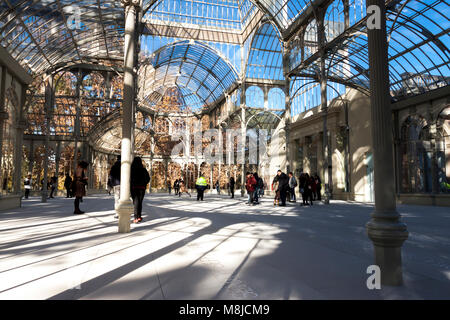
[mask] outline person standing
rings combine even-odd
[[[150,180],[149,172],[144,168],[141,157],[135,157],[131,165],[130,180],[131,196],[133,201],[134,209],[134,223],[139,223],[143,220],[142,217],[142,205],[145,194],[146,187]]]
[[[179,185],[178,189],[179,189],[178,193],[179,197],[181,197],[182,193],[186,193],[187,194],[191,197],[191,194],[188,192],[184,182],[181,178],[179,181]]]
[[[279,169],[277,173],[278,177],[280,194],[280,199],[281,203],[280,206],[286,206],[286,201],[287,193],[289,186],[289,179],[287,175],[283,172],[280,170]]]
[[[229,187],[231,195],[231,198],[234,198],[235,185],[235,181],[234,177],[230,177],[229,182]]]
[[[259,200],[260,194],[264,187],[264,183],[261,177],[260,178],[258,174],[256,171],[253,175],[254,177],[256,182],[254,195],[254,199],[253,199],[255,204],[259,204]]]
[[[215,186],[216,190],[218,195],[220,195],[220,185],[218,180],[217,179]]]
[[[179,179],[176,179],[173,185],[173,187],[175,195],[178,195],[179,193]]]
[[[30,192],[32,187],[32,178],[31,174],[27,174],[29,175],[25,178],[24,184],[25,194],[25,199],[28,199],[29,197]]]
[[[53,195],[57,187],[57,178],[54,174],[50,179],[50,190],[51,190],[49,198],[54,198]]]
[[[320,178],[317,173],[315,176],[316,193],[316,197],[318,201],[321,201],[321,182]]]
[[[202,175],[200,175],[196,182],[197,196],[197,201],[199,201],[199,200],[203,201],[204,196],[204,192],[207,187],[207,182],[204,176]]]
[[[254,195],[256,188],[256,180],[253,175],[249,172],[247,172],[246,177],[247,177],[245,186],[248,194],[248,200],[247,204],[252,204],[254,200]]]
[[[111,168],[108,178],[113,189],[114,195],[115,204],[114,208],[115,210],[115,214],[114,218],[118,219],[118,215],[116,210],[119,204],[120,196],[120,186],[121,164],[121,157],[119,154],[116,161]]]
[[[279,185],[279,179],[278,175],[276,175],[273,180],[272,183],[272,190],[273,190],[275,194],[274,201],[274,206],[279,205],[280,196]]]
[[[305,175],[306,179],[306,200],[308,203],[308,198],[310,201],[311,207],[313,204],[312,187],[313,180],[312,177],[309,176],[307,172]]]
[[[72,196],[71,190],[72,184],[72,179],[68,172],[66,174],[64,184],[64,186],[66,190],[66,198],[71,198]]]
[[[300,175],[299,180],[299,190],[302,196],[302,205],[306,205],[307,197],[306,189],[307,187],[306,175],[302,172]]]
[[[80,201],[82,201],[82,197],[86,195],[86,191],[85,187],[87,183],[87,181],[86,170],[88,166],[88,162],[82,161],[77,165],[77,167],[75,171],[73,185],[73,193],[75,197],[74,204],[75,209],[74,214],[82,214],[86,212],[80,210],[79,205]]]
[[[296,202],[295,188],[297,187],[297,181],[292,172],[289,172],[289,191],[290,197],[289,202]]]
[[[171,195],[172,187],[172,185],[170,181],[168,183],[168,189],[169,195]]]

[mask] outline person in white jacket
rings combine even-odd
[[[28,199],[32,186],[32,178],[31,174],[27,174],[29,175],[25,178],[24,183],[25,195],[25,199]]]

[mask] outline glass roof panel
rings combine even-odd
[[[143,19],[148,22],[156,24],[174,24],[186,26],[186,27],[193,26],[217,29],[221,29],[242,30],[250,19],[256,8],[250,0],[162,0],[158,1],[150,0],[144,0],[143,5],[145,12]]]
[[[139,73],[139,80],[141,84],[140,101],[144,106],[151,107],[154,103],[148,101],[153,92],[169,86],[177,85],[182,90],[182,94],[189,93],[190,98],[184,100],[187,104],[192,103],[194,105],[188,107],[195,112],[202,111],[201,108],[206,107],[214,102],[229,88],[235,83],[238,77],[231,64],[222,57],[213,49],[202,43],[188,40],[177,42],[167,45],[154,53],[142,64]]]

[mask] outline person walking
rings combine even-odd
[[[64,184],[64,186],[66,190],[66,198],[71,198],[72,196],[71,189],[72,183],[72,179],[68,172],[66,174]]]
[[[25,195],[25,199],[28,199],[29,197],[30,192],[32,187],[32,178],[31,174],[27,174],[29,175],[25,178],[24,183]]]
[[[80,201],[82,201],[82,198],[86,195],[86,191],[85,187],[87,183],[87,181],[86,170],[88,166],[88,163],[84,161],[80,161],[82,162],[79,162],[75,171],[74,178],[72,185],[73,185],[73,191],[72,189],[73,194],[75,197],[74,203],[75,211],[74,209],[74,214],[82,214],[86,212],[80,210],[79,205]]]
[[[289,196],[290,194],[289,202],[296,202],[295,188],[297,187],[297,181],[292,172],[289,172]]]
[[[179,181],[179,189],[178,194],[180,198],[182,194],[185,193],[189,195],[191,198],[191,194],[188,192],[184,182],[181,178]]]
[[[207,187],[207,182],[204,176],[203,175],[199,175],[201,176],[196,180],[197,197],[197,201],[201,200],[202,202],[204,197],[204,192]]]
[[[50,194],[49,198],[54,198],[54,196],[53,195],[57,187],[57,178],[54,174],[50,179]]]
[[[115,206],[114,204],[115,213],[114,218],[118,219],[117,209],[119,204],[120,196],[120,187],[121,165],[121,157],[119,154],[116,161],[111,168],[110,171],[108,179],[110,181],[110,185],[112,186],[114,194]]]
[[[231,198],[234,198],[235,185],[235,181],[234,177],[230,177],[229,181],[229,185],[231,196]]]
[[[249,172],[247,172],[246,177],[246,185],[245,185],[248,195],[248,200],[247,204],[253,204],[254,199],[254,195],[256,188],[256,180],[254,176]]]
[[[276,175],[273,180],[272,183],[272,190],[273,190],[275,194],[274,199],[274,206],[279,205],[280,196],[279,185],[279,179],[278,175]]]
[[[170,181],[168,183],[168,189],[169,195],[171,195],[172,185]]]
[[[133,222],[138,223],[142,222],[142,205],[145,194],[146,187],[150,180],[150,177],[148,172],[144,166],[140,157],[135,157],[131,165],[130,180],[130,189],[134,207],[134,218]]]
[[[289,179],[287,175],[283,172],[280,170],[277,171],[277,172],[279,184],[280,195],[280,199],[281,203],[280,206],[286,206],[287,190],[288,192],[289,184]]]

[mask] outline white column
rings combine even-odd
[[[120,197],[118,208],[116,209],[119,216],[119,233],[125,233],[130,232],[130,217],[133,212],[133,205],[130,196],[130,173],[132,158],[132,152],[133,104],[135,91],[134,88],[134,79],[135,75],[134,71],[135,41],[135,36],[136,14],[140,7],[140,1],[132,0],[123,0],[121,1],[125,8],[125,31],[124,54],[124,66],[123,113],[122,135],[121,154],[121,174]]]

